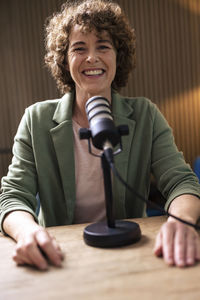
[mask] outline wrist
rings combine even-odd
[[[3,230],[11,237],[16,241],[23,238],[26,234],[37,230],[39,227],[39,226],[35,221],[32,215],[29,213],[25,211],[13,211],[9,213],[8,213],[5,218],[3,224]]]
[[[195,196],[186,194],[184,195],[182,195],[174,199],[171,203],[169,209],[169,213],[177,217],[185,220],[193,224],[196,224],[199,218],[200,214],[200,199]],[[169,217],[169,221],[176,220],[171,217]]]
[[[175,214],[173,215],[181,219],[182,220],[186,221],[190,223],[195,224],[197,223],[197,220],[188,216],[176,215]],[[169,216],[167,220],[169,222],[180,222],[180,221],[173,217]]]

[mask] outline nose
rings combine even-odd
[[[98,62],[99,60],[97,53],[94,51],[90,51],[87,56],[86,60],[87,62],[92,64]]]

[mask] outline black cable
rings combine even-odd
[[[129,190],[136,196],[141,200],[146,203],[151,205],[164,214],[173,218],[179,221],[196,229],[196,230],[200,230],[200,226],[196,224],[194,224],[176,216],[166,211],[161,207],[155,203],[149,200],[147,200],[131,187],[127,184],[121,176],[115,167],[114,164],[113,158],[112,151],[111,149],[106,149],[104,152],[105,155],[112,171],[114,175],[118,178],[121,183],[125,185],[128,190]]]

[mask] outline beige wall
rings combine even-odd
[[[179,149],[183,151],[187,162],[192,164],[196,156],[200,154],[200,43],[200,0],[118,0],[125,10],[136,30],[137,38],[137,67],[132,75],[128,87],[121,92],[130,96],[146,96],[157,104],[173,128],[176,141]],[[44,52],[43,43],[43,25],[46,17],[59,8],[63,0],[0,0],[0,81],[0,149],[11,149],[13,142],[13,138],[25,107],[37,101],[59,97],[54,83],[44,66],[43,59]],[[0,177],[7,172],[7,167],[12,155],[5,153],[0,155]]]

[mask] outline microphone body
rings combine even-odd
[[[86,113],[88,118],[93,145],[97,148],[101,150],[104,150],[108,148],[112,148],[116,146],[120,141],[120,136],[119,131],[114,124],[113,119],[111,114],[111,110],[109,101],[105,98],[101,96],[94,96],[89,99],[86,103]]]

